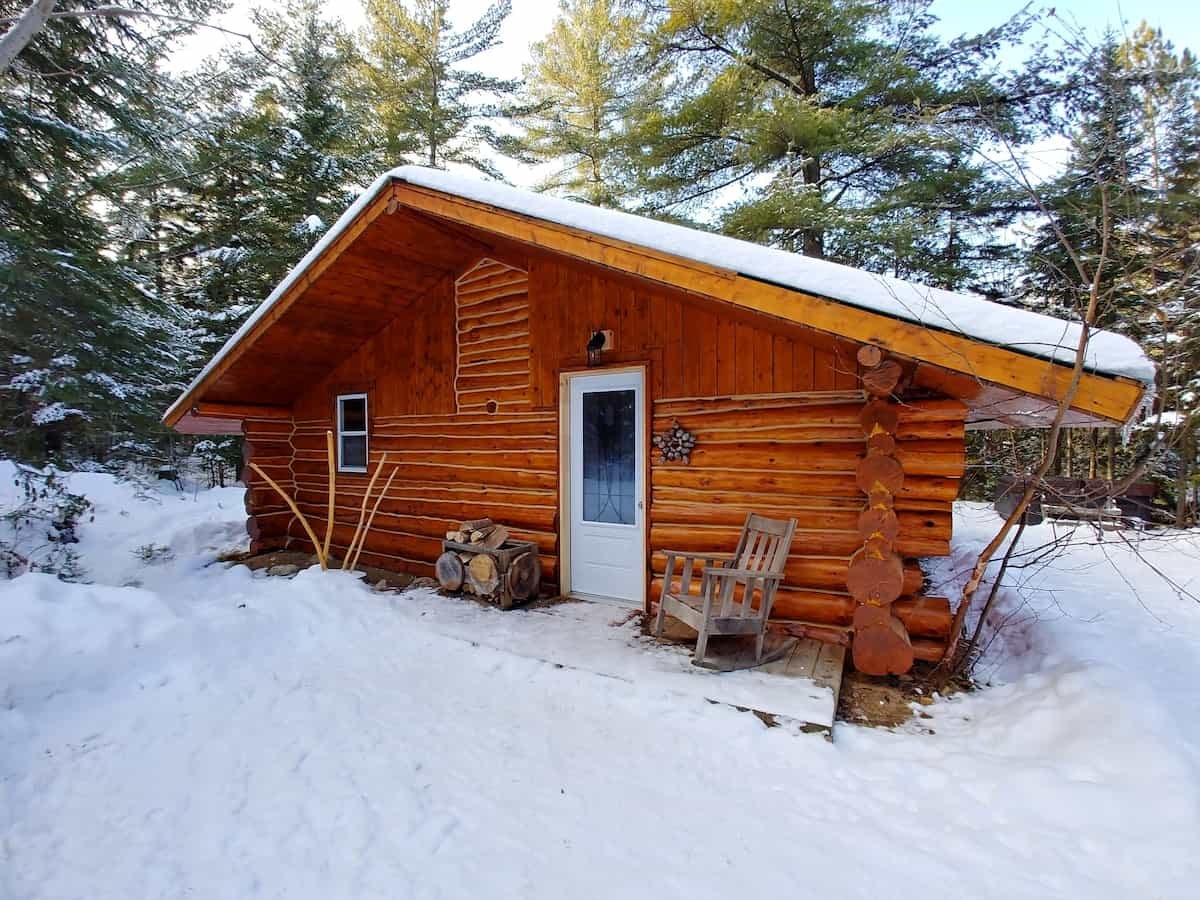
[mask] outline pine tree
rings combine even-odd
[[[537,161],[554,165],[555,170],[540,187],[597,205],[618,207],[630,191],[626,140],[630,122],[653,104],[662,78],[645,53],[646,10],[628,0],[561,0],[559,14],[547,37],[531,46],[531,61],[524,69],[526,114],[523,119],[527,152]]]
[[[979,259],[1003,255],[991,229],[998,212],[997,191],[969,152],[985,136],[1015,129],[1005,96],[984,76],[984,64],[1021,29],[1020,21],[978,36],[946,43],[935,36],[927,0],[788,0],[685,0],[664,5],[657,18],[657,48],[677,70],[670,101],[644,119],[632,143],[642,148],[639,177],[652,213],[677,213],[725,203],[715,224],[740,237],[901,276],[922,274],[947,287],[969,282]]]
[[[499,31],[511,8],[511,0],[501,0],[488,8],[480,18],[461,31],[455,31],[448,17],[449,0],[365,0],[367,24],[361,37],[364,59],[360,71],[363,90],[373,114],[371,137],[387,163],[417,162],[436,167],[458,162],[498,177],[498,173],[486,155],[485,147],[505,152],[513,143],[488,123],[511,115],[518,84],[466,68],[464,64],[497,44]]]

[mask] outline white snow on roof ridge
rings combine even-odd
[[[1080,333],[1080,324],[995,302],[974,294],[952,292],[801,255],[730,237],[601,207],[515,188],[501,183],[420,166],[402,166],[392,171],[396,179],[516,212],[728,270],[750,277],[942,330],[958,333],[1020,352],[1072,365]],[[1105,374],[1128,377],[1152,385],[1155,369],[1138,344],[1121,334],[1093,329],[1089,340],[1086,368]]]
[[[699,262],[890,316],[957,333],[1018,351],[1072,365],[1081,326],[1039,313],[999,304],[976,295],[950,292],[697,229],[516,188],[495,181],[409,164],[382,173],[342,214],[196,376],[163,416],[168,419],[288,290],[392,180],[401,181]],[[1086,368],[1103,374],[1128,377],[1152,386],[1156,370],[1134,340],[1112,332],[1094,330],[1089,340]]]

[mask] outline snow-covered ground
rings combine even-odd
[[[0,583],[0,898],[287,897],[739,897],[818,894],[836,897],[1192,897],[1200,867],[1200,713],[1200,605],[1176,593],[1150,566],[1195,594],[1200,540],[1187,534],[1145,540],[1138,554],[1116,537],[1016,571],[1025,596],[1006,591],[1000,611],[1007,620],[981,669],[991,687],[924,708],[933,718],[896,732],[839,725],[835,742],[765,726],[756,718],[667,684],[669,662],[628,662],[655,655],[613,609],[581,604],[506,613],[430,594],[378,595],[348,576],[307,571],[290,581],[210,564],[216,553],[242,543],[242,494],[236,489],[144,497],[103,475],[79,474],[70,483],[96,502],[95,519],[81,527],[80,557],[93,584],[68,584],[39,573]],[[961,507],[955,557],[939,565],[935,580],[954,579],[995,519],[984,507]],[[147,544],[171,547],[172,558],[144,559]],[[1027,531],[1025,547],[1046,542],[1050,528]],[[0,510],[10,478],[0,476]]]

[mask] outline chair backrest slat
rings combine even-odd
[[[776,520],[750,513],[747,517],[734,556],[734,564],[736,568],[759,574],[783,574],[796,525],[795,520]],[[760,578],[749,578],[743,588],[744,592],[740,605],[734,601],[731,582],[727,582],[720,598],[720,615],[725,616],[735,615],[742,618],[759,615],[762,607],[769,602],[767,582]],[[755,594],[758,598],[759,610],[754,608]],[[773,585],[769,590],[773,596]]]

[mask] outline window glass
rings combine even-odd
[[[365,435],[343,435],[341,439],[341,446],[340,465],[344,468],[365,468],[367,464],[367,440]]]
[[[585,521],[636,525],[635,510],[636,466],[636,423],[635,390],[626,390],[583,393],[582,399],[583,437],[583,517]]]
[[[336,399],[338,434],[338,467],[342,470],[365,470],[367,466],[368,422],[366,397],[361,395],[340,395]]]
[[[342,430],[348,432],[361,432],[366,430],[366,398],[358,397],[356,398],[345,398],[341,399],[342,411]]]

